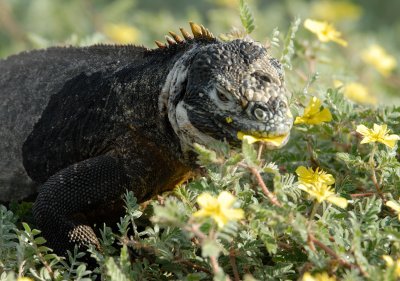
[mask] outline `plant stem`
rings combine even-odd
[[[316,200],[314,204],[311,212],[309,218],[311,220],[313,219],[317,211],[319,206],[320,206],[320,203],[317,201]]]
[[[261,188],[263,192],[269,199],[273,205],[280,207],[282,207],[282,205],[274,194],[270,191],[269,190],[265,184],[260,174],[256,168],[252,167],[248,167],[252,174],[256,177],[257,181]]]
[[[229,258],[232,269],[234,276],[234,280],[236,281],[240,281],[240,276],[237,267],[236,261],[235,250],[232,242],[232,245],[229,251]]]
[[[375,143],[374,142],[372,150],[370,154],[369,163],[371,170],[371,178],[377,191],[378,195],[382,198],[383,198],[382,192],[379,184],[377,180],[375,168],[375,162],[374,158],[377,147],[377,144]]]
[[[350,194],[350,195],[352,198],[363,197],[371,196],[377,194],[374,192],[367,192],[365,193],[360,193]]]
[[[322,242],[316,238],[313,234],[309,233],[308,236],[309,241],[314,244],[318,246],[320,248],[330,256],[336,260],[342,265],[347,268],[350,268],[357,267],[357,266],[350,263],[349,263],[343,259],[330,248]]]
[[[259,160],[261,160],[262,152],[264,147],[264,143],[261,143],[259,146],[257,158],[257,160],[261,161]]]
[[[310,141],[312,137],[313,136],[308,135],[306,136],[307,138],[306,142],[307,144],[307,149],[310,159],[311,165],[314,166],[319,166],[318,160],[314,157],[314,155],[312,145]]]

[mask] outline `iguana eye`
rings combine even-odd
[[[266,117],[267,117],[267,113],[263,110],[260,108],[256,108],[253,113],[256,118],[260,121],[265,121]]]
[[[220,100],[224,102],[228,102],[230,100],[226,93],[220,92],[222,91],[217,91],[217,95]]]

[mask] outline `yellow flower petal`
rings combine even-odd
[[[192,214],[195,217],[206,217],[210,216],[210,214],[207,210],[201,209],[197,211]]]
[[[299,182],[298,188],[306,192],[320,203],[324,201],[327,201],[332,203],[342,208],[346,208],[348,203],[347,199],[338,196],[333,192],[331,187],[329,185],[320,182],[310,183]]]
[[[388,265],[389,267],[394,265],[394,261],[392,257],[387,255],[383,255],[382,258],[386,263],[387,267]]]
[[[307,184],[301,184],[301,182],[298,186],[299,189],[304,191],[308,193],[310,191],[311,187],[311,185]]]
[[[297,117],[296,118],[294,122],[295,126],[297,124],[301,124],[306,123],[307,120],[306,119],[299,116]]]
[[[214,197],[208,193],[204,193],[198,196],[197,201],[201,209],[193,213],[193,217],[200,218],[210,217],[216,222],[219,228],[222,228],[227,222],[241,219],[244,217],[244,213],[242,209],[235,209],[231,207],[235,201],[235,197],[226,191],[222,191],[217,198]]]
[[[344,86],[344,96],[353,101],[354,102],[362,104],[375,104],[377,103],[377,99],[369,93],[368,89],[363,85],[359,83],[352,82]]]
[[[356,131],[362,135],[363,139],[360,143],[362,144],[374,142],[379,142],[384,144],[391,148],[395,146],[397,141],[400,140],[400,136],[394,134],[390,135],[388,135],[389,131],[386,124],[380,125],[374,124],[373,129],[368,128],[363,125],[358,125],[356,129]]]
[[[340,39],[341,33],[335,29],[332,25],[325,22],[308,19],[306,19],[304,23],[304,27],[313,33],[317,35],[318,39],[322,42],[327,42],[332,41],[337,43],[343,46],[347,46],[347,42],[341,38]]]
[[[212,215],[214,216],[210,216],[216,221],[218,228],[223,228],[226,223],[227,225],[228,219],[226,216],[216,215]]]
[[[247,142],[251,144],[257,142],[262,142],[266,143],[270,146],[278,148],[285,144],[288,139],[289,135],[289,134],[279,136],[267,137],[258,137],[250,135],[248,135],[244,133],[239,131],[237,134],[238,139],[242,140],[246,140]]]
[[[312,168],[307,169],[307,168],[303,166],[299,166],[296,170],[297,171],[295,171],[298,176],[304,178],[311,177],[309,176],[313,173],[308,170]]]
[[[392,136],[388,136],[384,139],[378,141],[393,149],[395,147],[397,140],[399,140],[398,136],[396,135],[390,135]]]
[[[367,63],[373,66],[381,75],[385,76],[385,77],[390,75],[392,71],[396,68],[397,64],[397,62],[395,58],[387,53],[381,46],[375,44],[370,46],[366,49],[361,52],[361,58]]]
[[[320,111],[321,106],[321,102],[318,98],[314,97],[313,97],[305,109],[303,115],[301,116],[296,117],[294,124],[302,124],[300,123],[311,124],[316,125],[325,122],[329,122],[332,120],[332,116],[330,111],[326,108]]]
[[[315,172],[312,168],[307,168],[303,166],[299,166],[296,170],[296,173],[299,177],[299,182],[311,184],[322,183],[329,185],[331,185],[335,183],[335,179],[334,178],[331,174],[327,174],[326,172],[321,169],[317,168],[316,168]]]
[[[335,181],[334,177],[330,174],[323,174],[319,176],[319,181],[328,185],[332,185],[336,182]]]
[[[364,125],[360,124],[362,125],[358,125],[356,129],[356,132],[360,133],[360,134],[365,136],[366,135],[370,134],[370,129],[369,129]]]
[[[302,278],[302,281],[315,281],[316,279],[312,277],[313,276],[309,273],[308,272],[304,273],[304,274]]]
[[[312,120],[313,124],[318,124],[324,122],[330,122],[332,120],[332,116],[330,110],[328,108],[324,108],[323,110],[318,113],[312,118],[309,120]]]
[[[239,220],[243,218],[244,218],[244,211],[241,209],[231,209],[229,212],[229,218],[232,220]]]
[[[321,100],[313,96],[309,103],[307,107],[305,108],[303,116],[312,116],[319,113],[320,112],[321,104],[322,103]]]
[[[224,191],[222,191],[218,196],[217,200],[219,205],[222,207],[220,208],[230,208],[236,200],[234,196],[228,192]]]
[[[374,140],[368,136],[367,136],[365,137],[364,137],[362,141],[359,143],[364,144],[374,142],[376,141]]]
[[[384,204],[387,206],[395,211],[395,212],[400,214],[400,204],[399,204],[396,202],[391,200],[389,201],[388,201]]]
[[[373,127],[373,131],[376,132],[382,131],[385,132],[387,131],[387,125],[385,124],[381,125],[381,126],[377,124],[374,124]]]
[[[338,206],[341,208],[345,209],[347,207],[348,203],[347,199],[343,198],[344,197],[335,196],[331,196],[327,198],[327,202],[328,200],[329,202]]]
[[[211,194],[207,193],[203,193],[197,197],[197,203],[203,208],[210,205],[214,205],[218,202],[217,201]]]

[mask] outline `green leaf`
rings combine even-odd
[[[46,240],[42,237],[38,237],[34,239],[34,242],[38,245],[40,245],[46,243]]]
[[[205,257],[218,257],[222,250],[220,245],[214,240],[206,239],[208,240],[204,240],[202,244],[202,256]]]
[[[300,18],[295,18],[295,19],[291,24],[290,28],[285,38],[284,43],[282,54],[280,60],[283,66],[287,68],[287,69],[291,69],[292,67],[291,63],[291,59],[293,55],[295,52],[294,42],[295,36],[301,21]]]
[[[107,274],[110,278],[110,280],[115,281],[128,281],[130,280],[129,276],[126,276],[125,272],[122,271],[120,267],[116,264],[114,258],[110,257],[105,263],[107,271]]]
[[[23,222],[22,224],[24,229],[27,233],[31,233],[32,232],[30,227],[27,223]]]
[[[240,18],[243,26],[246,30],[246,31],[249,35],[255,28],[254,22],[254,18],[248,6],[247,2],[244,1],[246,0],[240,0],[239,3],[239,8]]]
[[[252,144],[250,144],[245,138],[242,142],[242,151],[244,158],[249,166],[255,167],[259,165],[259,161],[257,158],[257,152]]]
[[[205,146],[195,143],[194,146],[195,151],[198,153],[198,158],[201,164],[204,165],[210,164],[217,163],[219,162],[216,152],[205,147]]]

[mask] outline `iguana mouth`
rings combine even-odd
[[[292,117],[290,112],[287,113],[287,120],[279,124],[276,120],[271,120],[271,123],[259,123],[252,120],[243,121],[247,119],[232,116],[224,118],[220,116],[214,119],[215,124],[217,124],[221,131],[223,131],[225,136],[230,136],[232,142],[236,143],[236,145],[240,145],[240,140],[247,139],[247,141],[251,143],[260,142],[264,143],[268,148],[273,149],[281,148],[283,146],[288,142],[292,125]]]
[[[279,135],[264,137],[257,136],[249,134],[239,131],[237,134],[237,138],[241,140],[247,140],[249,143],[262,142],[266,144],[268,148],[279,148],[286,144],[289,139],[290,133]]]

